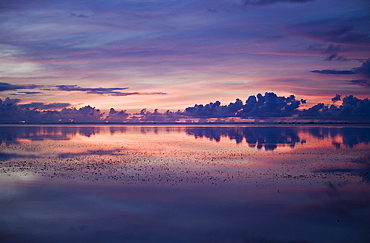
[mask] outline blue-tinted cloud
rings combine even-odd
[[[370,86],[370,81],[366,79],[359,79],[355,80],[350,80],[349,83],[358,85],[363,86]]]
[[[280,3],[304,3],[314,1],[312,0],[246,0],[244,3],[244,5],[258,5],[262,6],[275,4]]]
[[[166,95],[166,93],[162,92],[130,92],[126,93],[120,92],[115,92],[110,94],[112,94],[112,96],[122,96],[139,95]]]
[[[70,103],[51,103],[47,104],[40,102],[31,102],[33,103],[19,105],[19,107],[23,108],[40,109],[44,110],[53,109],[59,109],[67,107],[71,105]]]
[[[167,94],[163,92],[120,92],[116,90],[124,90],[128,89],[128,87],[122,88],[101,88],[103,87],[97,88],[84,88],[80,87],[77,85],[57,85],[58,90],[70,92],[71,91],[80,91],[85,92],[88,94],[107,94],[113,96],[120,96],[141,95],[163,95]]]
[[[77,85],[56,85],[56,86],[59,90],[66,91],[80,91],[93,92],[97,92],[108,93],[113,92],[116,90],[123,90],[128,89],[127,87],[123,88],[101,88],[103,87],[97,88],[84,88],[80,87]]]
[[[368,85],[363,85],[368,83],[370,78],[370,59],[364,61],[360,67],[356,67],[351,69],[352,70],[314,70],[310,72],[325,74],[334,74],[341,75],[356,74],[360,76],[366,78],[364,79],[359,79],[348,81],[353,84],[357,84],[365,86],[367,86]]]
[[[8,83],[4,83],[0,82],[0,92],[3,91],[15,90],[24,89],[34,89],[42,87],[41,85],[33,85],[35,84],[27,85],[13,85]]]
[[[325,74],[355,74],[355,72],[350,70],[314,70],[310,72]]]

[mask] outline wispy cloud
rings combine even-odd
[[[120,88],[101,88],[103,87],[95,88],[86,88],[80,87],[77,85],[57,85],[55,86],[59,89],[58,90],[70,92],[71,91],[80,91],[85,92],[88,94],[98,94],[103,95],[105,94],[113,96],[120,96],[141,95],[164,95],[167,93],[161,92],[121,92],[116,90],[124,90],[128,89],[128,87]]]
[[[111,94],[113,95],[111,96],[122,96],[137,95],[165,95],[168,93],[160,92],[134,92],[128,93],[116,92]]]
[[[310,72],[325,74],[355,74],[355,72],[351,70],[332,70],[329,69],[325,70],[314,70]]]
[[[92,16],[90,15],[80,13],[71,12],[69,16],[71,17],[84,18],[88,18]]]
[[[117,90],[124,90],[128,89],[128,87],[120,88],[101,88],[103,87],[95,88],[84,88],[80,87],[77,85],[56,85],[57,89],[63,91],[82,91],[94,93],[94,92],[98,92],[99,94],[115,92],[113,91]]]
[[[257,5],[262,6],[275,4],[280,3],[304,3],[314,1],[312,0],[246,0],[244,3],[244,5]]]

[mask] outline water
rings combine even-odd
[[[370,127],[365,126],[152,126],[0,126],[0,242],[265,242],[366,242],[370,237]]]

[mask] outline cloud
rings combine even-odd
[[[328,42],[340,43],[347,44],[351,44],[355,43],[360,44],[369,44],[370,42],[370,37],[368,34],[356,32],[353,29],[355,28],[352,26],[347,26],[343,27],[340,27],[332,30],[326,31],[320,33],[321,37]]]
[[[241,100],[237,99],[227,105],[223,105],[218,101],[203,105],[202,104],[187,108],[183,111],[178,110],[177,112],[168,111],[161,113],[157,109],[152,112],[143,109],[140,113],[130,114],[125,111],[117,112],[112,108],[107,116],[94,107],[86,106],[79,109],[73,108],[65,108],[71,105],[68,103],[53,103],[47,104],[40,102],[36,102],[18,105],[20,100],[7,98],[3,102],[0,98],[0,123],[17,123],[21,122],[32,123],[91,123],[114,122],[174,122],[181,118],[187,119],[198,118],[206,119],[211,118],[225,118],[230,117],[253,118],[268,118],[285,117],[294,118],[330,120],[338,120],[363,122],[368,120],[370,116],[370,99],[359,99],[352,95],[348,95],[342,99],[343,101],[341,106],[337,106],[333,104],[329,106],[323,103],[319,103],[307,109],[299,110],[300,105],[306,103],[306,99],[297,99],[293,94],[287,97],[279,96],[272,92],[266,92],[265,95],[260,94],[249,96],[245,103]],[[338,93],[332,100],[333,102],[341,100],[341,96]],[[141,93],[134,93],[137,95]]]
[[[123,90],[128,89],[128,87],[120,88],[101,88],[103,87],[97,88],[84,88],[80,87],[77,85],[56,85],[57,89],[63,91],[81,91],[94,93],[95,92],[100,92],[100,94],[107,93],[111,93],[115,91],[116,90]]]
[[[84,18],[88,18],[91,16],[89,15],[84,14],[80,14],[73,12],[71,12],[69,16],[71,17]]]
[[[312,0],[246,0],[244,3],[244,5],[255,5],[262,6],[275,4],[280,3],[304,3],[314,1]]]
[[[118,92],[114,92],[113,91],[112,96],[122,96],[139,95],[165,95],[168,93],[160,92],[134,92],[126,93]]]
[[[70,103],[51,103],[47,104],[40,102],[34,102],[27,104],[23,104],[19,105],[19,107],[24,108],[33,108],[45,110],[52,109],[59,109],[67,107],[71,105]]]
[[[39,94],[42,92],[38,92],[34,91],[36,92],[19,92],[16,94]]]
[[[359,121],[367,121],[370,116],[370,101],[368,98],[364,99],[360,99],[352,95],[348,95],[342,99],[343,101],[342,105],[338,107],[334,105],[327,106],[323,103],[319,103],[306,110],[303,110],[299,115],[302,117],[314,117],[318,119],[337,119],[341,120],[342,119],[346,120]],[[332,100],[333,101],[340,99],[340,95],[337,94]]]
[[[338,54],[341,50],[342,46],[340,45],[338,45],[330,44],[326,50],[325,49],[324,54],[330,54],[323,60],[328,61],[348,61],[351,59],[344,57],[346,56],[339,56]]]
[[[305,102],[305,100],[296,100],[295,96],[291,95],[288,97],[278,97],[275,93],[271,92],[266,92],[265,95],[260,94],[250,96],[244,104],[240,99],[236,99],[236,101],[227,105],[221,106],[221,103],[218,101],[204,105],[195,105],[194,107],[190,107],[186,108],[184,114],[195,117],[209,118],[216,117],[232,117],[236,116],[243,117],[279,117],[290,116],[296,113],[301,103]]]
[[[352,70],[330,70],[332,69],[324,70],[314,70],[310,72],[325,74],[337,74],[339,75],[356,74],[362,77],[364,77],[364,79],[359,79],[348,81],[349,82],[353,84],[356,84],[364,86],[368,86],[367,84],[369,83],[370,77],[370,59],[365,60],[360,67],[356,67],[351,69]]]
[[[360,67],[356,68],[353,69],[355,73],[363,75],[368,78],[370,78],[370,59],[369,59],[365,61],[364,61]]]
[[[342,100],[341,99],[341,95],[337,94],[336,95],[336,96],[332,98],[333,103],[334,102]]]
[[[314,70],[310,72],[325,74],[355,74],[355,72],[350,70]]]
[[[5,91],[15,90],[22,89],[35,89],[43,86],[40,85],[33,85],[35,84],[27,85],[13,85],[8,83],[4,83],[0,82],[0,92]]]
[[[120,92],[115,90],[124,90],[129,89],[128,87],[122,88],[101,88],[103,87],[97,88],[84,88],[80,87],[77,85],[57,85],[55,86],[59,89],[58,90],[70,92],[71,91],[80,91],[85,92],[88,94],[101,94],[99,95],[107,94],[111,96],[120,96],[141,95],[164,95],[167,93],[161,92]]]
[[[369,80],[363,79],[360,79],[356,80],[352,80],[348,81],[349,83],[358,85],[363,86],[370,86],[370,84]]]

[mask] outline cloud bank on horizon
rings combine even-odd
[[[124,123],[147,122],[184,122],[191,123],[196,121],[201,122],[213,122],[207,119],[217,118],[216,122],[235,122],[234,118],[240,118],[238,122],[246,122],[246,119],[255,119],[255,121],[262,119],[267,119],[271,122],[279,122],[283,118],[289,118],[294,121],[312,120],[321,121],[339,121],[368,123],[370,118],[370,99],[362,99],[349,95],[341,99],[341,95],[337,94],[331,99],[334,104],[326,105],[323,103],[319,103],[309,108],[297,109],[302,105],[307,103],[305,99],[297,99],[293,94],[287,97],[279,96],[272,92],[266,92],[265,95],[260,94],[249,96],[245,102],[239,99],[226,105],[221,105],[220,101],[212,102],[205,105],[201,104],[197,104],[184,110],[160,112],[156,109],[152,112],[144,108],[138,113],[130,114],[125,110],[117,111],[112,107],[107,115],[94,107],[89,105],[78,109],[72,107],[70,103],[53,103],[47,104],[35,102],[19,105],[20,99],[16,99],[6,98],[4,101],[0,99],[0,123],[100,123],[107,122]],[[341,105],[336,104],[340,101],[342,101]]]
[[[88,105],[108,110],[111,106],[121,109],[149,108],[172,109],[183,109],[197,103],[206,103],[213,99],[225,103],[235,99],[267,91],[289,96],[305,97],[310,106],[328,101],[336,94],[344,96],[353,95],[361,99],[368,98],[370,90],[370,2],[361,0],[229,0],[151,1],[127,1],[47,0],[34,1],[14,0],[0,2],[0,98],[10,97],[18,99],[30,108],[44,107],[48,104],[71,104],[79,108]]]

